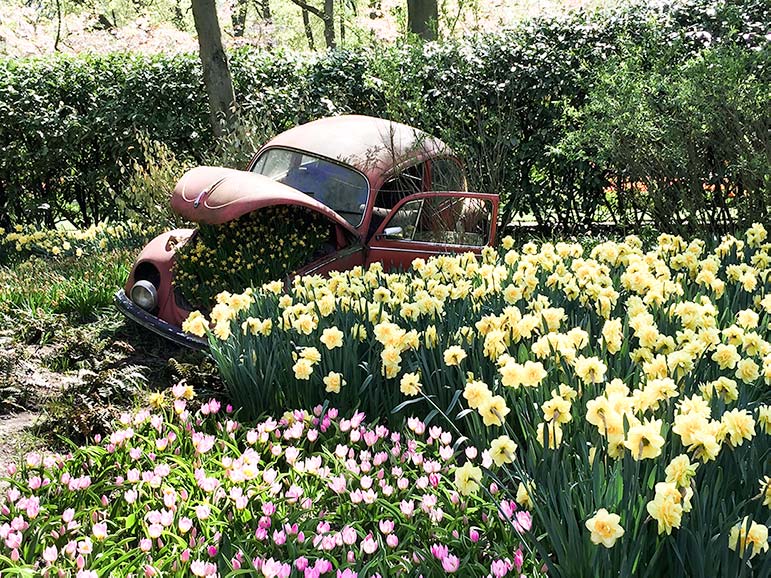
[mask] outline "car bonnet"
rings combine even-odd
[[[222,224],[264,207],[282,205],[294,205],[301,206],[320,213],[352,234],[358,236],[356,229],[335,211],[304,193],[259,174],[220,167],[201,166],[190,170],[177,183],[171,198],[171,206],[175,213],[189,221],[205,224]]]

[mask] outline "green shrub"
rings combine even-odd
[[[682,50],[671,48],[660,54],[636,47],[629,53],[613,59],[603,69],[579,114],[579,127],[564,137],[565,149],[604,168],[613,190],[608,196],[608,206],[614,221],[627,226],[651,220],[657,228],[687,232],[703,227],[719,232],[756,221],[768,222],[771,211],[771,174],[768,161],[771,148],[769,139],[771,100],[768,87],[771,82],[768,53],[747,51],[733,45],[704,50],[684,60]]]
[[[178,156],[169,146],[161,142],[140,136],[139,145],[141,156],[130,166],[121,168],[128,176],[126,184],[118,191],[114,191],[116,208],[127,218],[140,222],[152,222],[157,229],[176,228],[183,226],[184,220],[171,210],[170,197],[177,182],[185,172],[195,165],[192,161]]]
[[[165,144],[181,155],[200,153],[210,145],[205,99],[201,86],[199,63],[194,55],[152,56],[114,54],[110,55],[22,59],[0,59],[0,203],[3,222],[44,223],[50,226],[62,219],[86,226],[116,214],[115,197],[106,193],[108,186],[118,190],[125,180],[120,167],[129,166],[141,158],[140,131]],[[39,208],[48,204],[47,211]]]

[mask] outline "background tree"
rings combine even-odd
[[[335,0],[323,0],[323,9],[303,0],[290,0],[296,5],[300,7],[303,11],[303,20],[305,31],[309,42],[309,46],[313,51],[314,45],[308,14],[312,14],[322,20],[324,27],[324,35],[326,47],[332,49],[337,46],[334,27],[334,8]]]
[[[233,32],[232,33],[234,37],[243,37],[246,29],[247,18],[250,4],[253,3],[257,14],[258,19],[262,20],[264,24],[270,24],[272,21],[272,13],[270,5],[270,0],[235,0],[230,15]]]
[[[203,70],[203,76],[208,96],[210,108],[210,121],[215,136],[220,137],[224,132],[222,124],[229,125],[232,118],[235,99],[231,75],[229,70],[227,58],[222,44],[221,33],[216,10],[215,0],[192,0],[193,15],[199,43],[199,52]]]
[[[438,20],[438,9],[437,0],[407,0],[408,12],[408,31],[427,41],[436,40],[437,36]]]

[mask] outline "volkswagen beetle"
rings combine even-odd
[[[498,195],[468,192],[462,163],[441,140],[403,124],[365,116],[351,115],[325,118],[292,128],[269,141],[256,153],[244,171],[215,167],[197,167],[187,172],[176,185],[171,197],[172,210],[191,223],[202,225],[221,225],[268,207],[291,205],[320,214],[330,226],[325,250],[286,275],[323,274],[381,262],[387,270],[406,269],[415,258],[462,252],[479,252],[494,240],[498,207]],[[141,251],[133,266],[124,288],[118,291],[114,301],[121,312],[148,329],[187,347],[206,347],[206,340],[184,333],[180,327],[193,308],[175,283],[173,266],[179,248],[195,239],[196,229],[176,229],[157,236]]]

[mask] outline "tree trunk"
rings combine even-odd
[[[339,27],[340,31],[339,32],[340,46],[344,48],[345,42],[345,32],[346,34],[344,17],[345,15],[345,11],[341,5],[339,12]]]
[[[334,26],[334,0],[324,0],[324,14],[323,18],[324,26],[324,32],[325,42],[328,49],[334,49],[336,46]]]
[[[229,125],[234,112],[235,100],[234,92],[226,55],[222,45],[221,34],[216,11],[215,0],[192,0],[193,13],[199,44],[199,52],[202,64],[204,81],[209,99],[211,123],[214,135],[219,138],[224,132],[223,125]]]
[[[308,41],[310,51],[315,51],[315,44],[312,30],[310,22],[310,18],[309,13],[307,9],[303,8],[302,13],[303,24],[306,37]]]
[[[272,29],[272,12],[270,6],[270,0],[254,0],[257,13],[262,20],[267,33],[267,39],[266,43],[269,50],[274,47],[274,35]]]
[[[272,23],[272,14],[270,6],[270,0],[256,0],[256,6],[264,21],[269,24]]]
[[[408,0],[408,26],[409,32],[417,35],[425,41],[437,40],[438,14],[437,0]]]
[[[231,22],[233,29],[233,37],[243,37],[244,33],[248,9],[248,0],[236,0],[232,9],[231,16]]]

